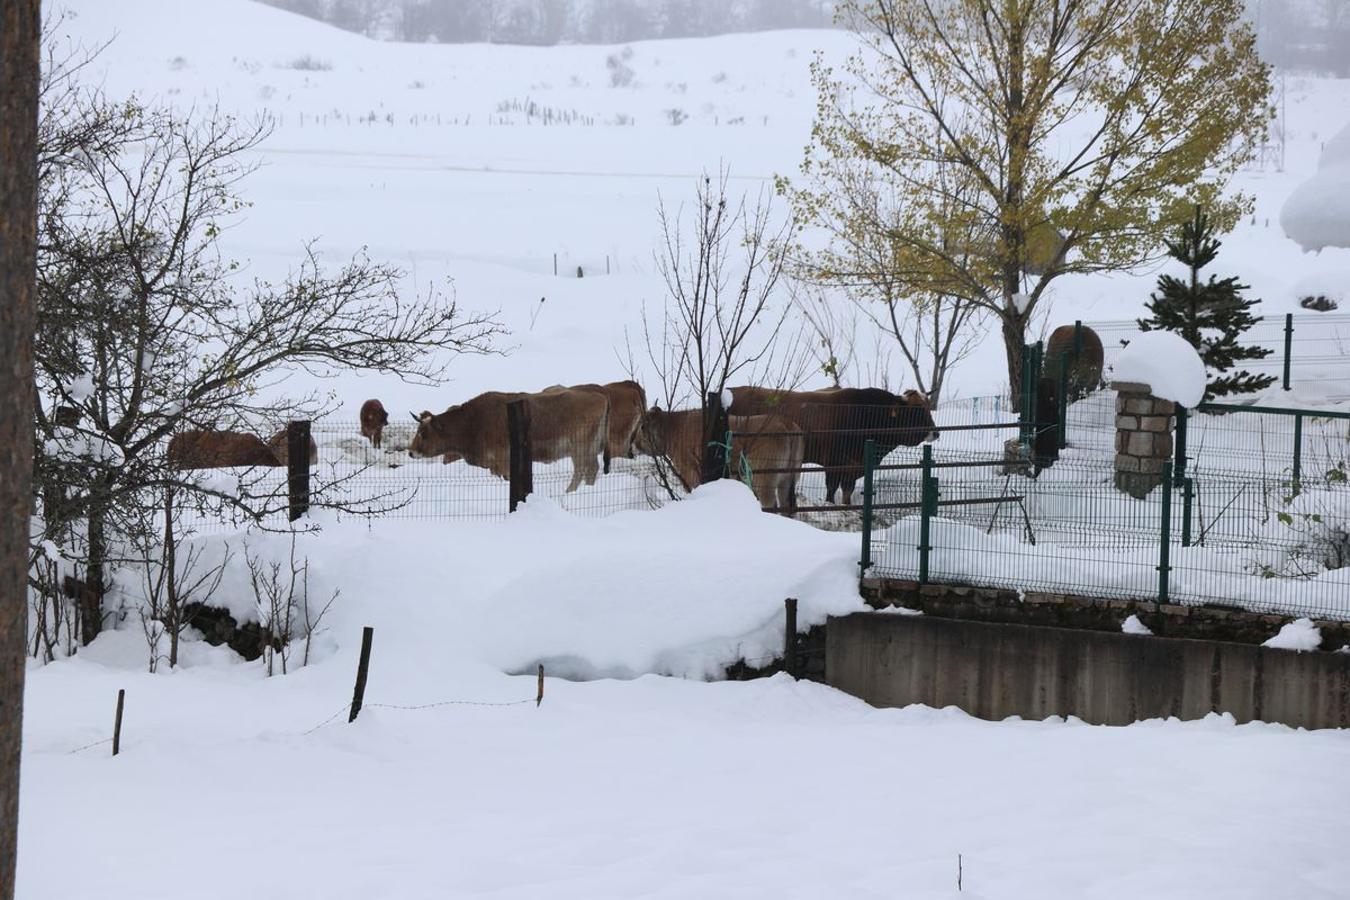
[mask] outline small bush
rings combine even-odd
[[[612,87],[626,87],[631,86],[635,78],[635,71],[627,64],[633,55],[632,47],[625,47],[620,53],[609,55],[606,59],[606,66],[609,71],[610,83]]]
[[[309,54],[303,54],[280,67],[300,71],[330,71],[333,67],[331,62],[313,56]]]
[[[169,61],[169,67],[171,71],[180,71],[184,69],[188,66],[188,61],[185,56],[180,55],[173,58]]]
[[[671,108],[664,111],[669,123],[674,126],[678,126],[682,124],[688,119],[688,115],[683,109],[677,108]]]

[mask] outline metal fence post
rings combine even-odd
[[[1171,516],[1173,477],[1172,463],[1168,461],[1163,464],[1161,519],[1160,527],[1158,598],[1160,603],[1166,603],[1169,599]]]
[[[1192,513],[1192,507],[1194,495],[1194,488],[1193,479],[1189,477],[1180,477],[1183,493],[1182,535],[1181,540],[1183,547],[1189,547],[1191,543]]]
[[[1293,313],[1288,313],[1285,317],[1284,340],[1283,381],[1283,389],[1288,392],[1291,388],[1291,367],[1293,324]]]
[[[1299,414],[1295,416],[1294,426],[1292,478],[1292,490],[1295,495],[1300,492],[1301,468],[1301,454],[1303,423],[1303,416]]]
[[[864,454],[862,529],[862,542],[859,579],[865,578],[868,569],[872,566],[871,553],[871,535],[873,523],[873,471],[875,464],[875,440],[867,439],[864,443]]]
[[[508,469],[509,479],[509,512],[515,512],[519,504],[525,501],[532,492],[532,452],[528,400],[517,400],[506,404],[507,416],[509,451]]]
[[[722,395],[720,391],[709,391],[705,397],[703,428],[703,448],[701,456],[701,483],[706,483],[723,478],[726,474],[730,451],[725,442],[729,431],[729,417],[722,404]]]
[[[289,521],[293,522],[299,519],[308,511],[310,503],[310,470],[309,465],[311,434],[310,422],[306,420],[294,420],[287,423],[286,436],[288,480],[288,509]]]
[[[923,450],[921,485],[921,510],[919,556],[919,584],[926,584],[928,580],[931,545],[930,539],[931,529],[931,520],[936,508],[936,488],[932,474],[932,445],[925,444]]]
[[[1188,412],[1186,408],[1178,404],[1176,408],[1176,426],[1174,448],[1174,474],[1178,479],[1185,478],[1187,458],[1187,434]]]
[[[1067,447],[1066,421],[1067,417],[1070,353],[1061,353],[1059,374],[1058,423],[1058,448],[1062,450]]]

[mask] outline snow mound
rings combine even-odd
[[[1297,187],[1286,201],[1281,211],[1280,222],[1285,234],[1296,242],[1307,252],[1318,252],[1328,247],[1350,248],[1350,124],[1327,142],[1320,159],[1317,173]]]
[[[1321,643],[1321,633],[1309,618],[1300,618],[1283,626],[1278,634],[1264,642],[1262,646],[1270,648],[1292,650],[1300,652],[1317,650]]]
[[[1154,396],[1175,402],[1186,407],[1193,407],[1203,399],[1207,383],[1205,368],[1197,351],[1186,340],[1175,334],[1164,331],[1151,331],[1132,338],[1129,344],[1118,356],[1113,367],[1114,380],[1149,385]]]
[[[1139,635],[1152,635],[1153,633],[1145,624],[1140,621],[1137,615],[1132,614],[1121,624],[1121,631],[1126,634]]]
[[[699,487],[686,500],[657,509],[619,513],[600,520],[576,517],[545,496],[534,496],[506,521],[457,523],[384,520],[375,529],[362,521],[323,520],[323,531],[297,535],[296,559],[309,561],[309,593],[317,609],[337,590],[342,593],[327,621],[341,643],[356,638],[364,625],[376,626],[387,653],[413,660],[444,656],[511,673],[528,672],[541,662],[552,675],[580,680],[661,674],[713,680],[739,659],[765,666],[781,652],[784,598],[798,598],[798,624],[803,631],[833,615],[865,610],[856,585],[857,535],[822,532],[806,524],[763,513],[752,493],[738,481],[724,480]],[[240,621],[257,621],[259,614],[250,585],[247,557],[288,564],[291,547],[287,533],[206,535],[194,540],[204,561],[216,562],[230,552],[225,578],[212,601]]]

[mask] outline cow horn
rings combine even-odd
[[[421,422],[421,417],[417,413],[410,411],[410,415],[415,422]]]

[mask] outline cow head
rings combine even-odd
[[[647,411],[642,417],[633,439],[633,445],[636,451],[653,457],[662,455],[665,451],[664,431],[667,413],[657,406]]]
[[[444,441],[436,426],[436,418],[430,411],[424,411],[420,414],[412,413],[413,418],[419,425],[408,449],[409,456],[413,458],[426,458],[439,455],[445,452],[443,445]]]
[[[915,440],[906,439],[902,442],[908,446],[916,446],[921,443],[929,443],[938,439],[939,432],[932,414],[932,408],[928,398],[916,390],[911,389],[901,395],[902,404],[898,412],[905,419],[904,425],[913,425]]]

